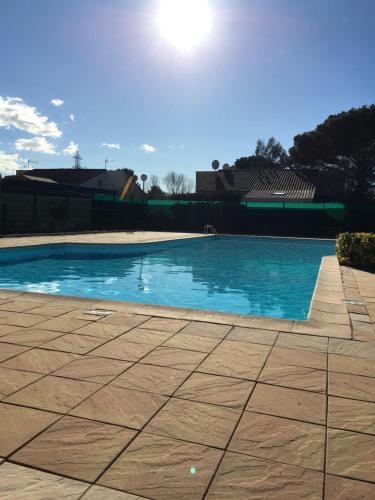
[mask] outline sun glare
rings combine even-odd
[[[163,37],[177,48],[183,51],[188,51],[202,42],[207,38],[211,29],[212,21],[212,13],[208,1],[204,0],[162,0],[159,9],[157,19],[160,31]]]

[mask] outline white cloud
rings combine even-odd
[[[63,100],[58,98],[55,98],[50,101],[53,106],[59,107],[64,104],[64,101]]]
[[[146,144],[144,144],[139,148],[143,151],[147,153],[153,153],[157,151],[157,150],[154,146]]]
[[[35,107],[32,107],[25,104],[21,98],[4,97],[0,96],[0,127],[10,128],[13,127],[31,134],[38,136],[57,138],[61,137],[62,133],[58,128],[56,123],[49,121],[48,117],[41,115]]]
[[[75,115],[74,114],[70,114],[69,117],[72,122],[76,121],[75,120]]]
[[[30,139],[23,138],[18,140],[14,143],[16,150],[23,151],[31,151],[46,154],[57,154],[55,150],[55,145],[49,142],[43,137],[34,137]]]
[[[103,142],[102,144],[101,142],[101,147],[104,147],[109,149],[113,149],[120,150],[121,148],[120,144],[111,143],[107,143]]]
[[[1,151],[0,152],[0,171],[2,174],[7,175],[14,174],[17,169],[21,169],[22,165],[19,163],[20,159],[19,154],[6,154],[5,152]]]
[[[78,144],[77,144],[72,141],[71,140],[69,144],[63,151],[63,152],[65,155],[69,155],[71,156],[75,154],[78,149]]]

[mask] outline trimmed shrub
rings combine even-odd
[[[339,262],[342,265],[357,267],[370,270],[375,270],[375,233],[342,233],[337,237],[336,244],[336,249]]]

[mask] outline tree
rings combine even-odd
[[[192,192],[194,188],[194,183],[183,174],[179,174],[173,171],[171,171],[164,177],[163,181],[166,187],[168,194],[173,196],[176,195],[187,194]]]
[[[257,140],[254,154],[247,157],[243,157],[235,161],[234,168],[239,169],[264,168],[283,168],[287,166],[289,162],[288,154],[281,144],[273,136],[266,142],[260,139]]]
[[[298,135],[294,139],[294,144],[289,152],[292,160],[298,165],[345,171],[346,181],[350,194],[355,200],[374,196],[375,180],[375,105],[370,105],[329,116],[325,121],[317,126],[315,130]]]
[[[166,197],[165,192],[161,189],[158,176],[154,175],[151,175],[150,180],[150,187],[148,191],[148,198],[151,199],[162,199]]]

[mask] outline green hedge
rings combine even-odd
[[[338,259],[341,265],[344,265],[372,270],[375,270],[375,233],[342,233],[337,238],[336,243],[336,247]]]

